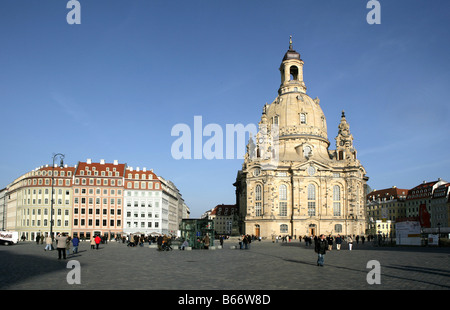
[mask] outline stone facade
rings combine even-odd
[[[281,235],[299,236],[325,234],[358,235],[364,234],[366,229],[365,205],[366,171],[357,158],[349,126],[343,111],[336,139],[336,150],[330,150],[325,116],[321,108],[319,98],[313,99],[306,94],[306,88],[303,78],[303,62],[290,41],[290,46],[283,59],[280,67],[281,83],[277,96],[272,103],[264,105],[258,133],[250,139],[242,168],[238,173],[235,184],[237,205],[239,209],[241,233],[250,234],[268,238]]]

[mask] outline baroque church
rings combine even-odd
[[[278,90],[278,95],[272,103],[264,105],[258,133],[249,139],[242,169],[238,171],[236,182],[236,202],[239,212],[239,225],[240,233],[269,238],[288,235],[298,237],[324,234],[359,235],[364,234],[366,230],[365,205],[365,196],[368,177],[364,168],[358,159],[352,136],[344,111],[342,113],[336,139],[336,148],[332,150],[328,139],[326,119],[318,98],[313,99],[306,94],[306,88],[303,78],[303,61],[293,48],[291,37],[289,48],[283,58],[279,69],[281,74],[281,84]]]

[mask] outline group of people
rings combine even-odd
[[[246,234],[248,235],[242,235],[239,241],[239,245],[240,249],[250,249],[250,245],[252,241],[252,240],[256,240],[256,238],[254,236],[250,235]],[[257,240],[261,241],[261,239],[259,239]]]
[[[315,236],[311,237],[304,237],[306,243],[311,245],[311,240],[314,240],[314,247],[315,251],[318,255],[317,264],[319,266],[324,266],[324,256],[327,251],[331,251],[333,248],[333,244],[336,243],[336,249],[339,251],[344,240],[342,236],[338,234],[338,235],[334,237],[331,235],[326,236],[322,233],[319,237]],[[353,238],[350,234],[344,238],[348,245],[348,248],[351,252],[353,245]],[[364,244],[364,235],[362,241]],[[359,235],[358,237],[358,243],[359,241]]]
[[[52,236],[48,235],[45,237],[45,241],[46,245],[45,246],[44,251],[49,251],[53,250],[53,243],[56,242],[56,249],[58,253],[58,259],[66,259],[69,254],[70,256],[70,250],[72,247],[72,254],[78,254],[78,248],[80,244],[80,240],[78,236],[71,237],[66,233],[58,233],[56,237],[52,239]],[[91,249],[98,249],[100,244],[102,240],[100,236],[96,234],[95,238],[91,238],[90,246],[91,244]],[[39,244],[39,242],[36,243]]]

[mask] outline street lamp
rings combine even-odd
[[[438,246],[440,246],[440,228],[441,224],[439,223],[437,223],[438,229]]]
[[[50,218],[51,216],[50,225],[50,236],[53,240],[53,226],[54,222],[53,217],[54,193],[54,177],[55,159],[58,157],[60,157],[60,167],[62,168],[64,167],[64,163],[63,160],[65,156],[62,154],[58,153],[53,155],[52,174],[52,180],[51,199],[51,209]]]

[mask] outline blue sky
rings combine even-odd
[[[177,137],[171,136],[171,128],[180,122],[193,126],[194,115],[202,116],[203,124],[258,124],[263,105],[275,100],[280,82],[279,66],[292,34],[295,48],[304,60],[304,78],[309,96],[318,98],[327,119],[328,137],[334,149],[341,111],[345,110],[359,158],[367,171],[370,186],[375,189],[391,187],[411,188],[422,182],[441,178],[450,181],[450,112],[448,94],[450,79],[450,2],[445,0],[381,0],[381,25],[369,25],[366,21],[368,0],[279,1],[249,0],[241,1],[81,0],[81,25],[69,25],[66,21],[67,10],[65,0],[1,0],[0,5],[0,91],[1,119],[0,188],[4,187],[18,176],[41,165],[49,164],[53,153],[65,153],[67,164],[74,165],[89,158],[111,162],[116,159],[131,166],[153,168],[155,173],[173,181],[177,185],[195,217],[218,204],[235,203],[234,180],[243,160],[174,160],[171,154],[171,146]]]

